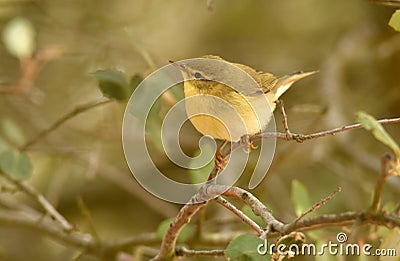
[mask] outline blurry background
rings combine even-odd
[[[0,32],[16,17],[30,21],[36,34],[34,42],[35,58],[16,58],[6,47],[3,40],[0,44],[0,84],[3,91],[0,95],[0,135],[2,142],[17,147],[29,140],[79,105],[103,99],[92,73],[101,68],[116,68],[130,75],[138,73],[144,76],[173,60],[197,57],[207,54],[216,54],[228,60],[249,65],[256,69],[271,72],[279,76],[298,70],[320,70],[319,74],[301,81],[283,96],[291,130],[298,133],[308,133],[341,126],[355,121],[354,112],[363,110],[378,118],[400,116],[400,35],[387,25],[394,8],[373,4],[366,0],[312,0],[266,1],[214,0],[207,6],[206,1],[119,0],[115,1],[95,0],[0,0]],[[71,223],[75,223],[82,232],[89,232],[89,227],[77,205],[77,197],[81,196],[90,212],[93,224],[100,238],[106,240],[118,240],[141,233],[156,231],[160,222],[176,214],[180,206],[164,202],[150,195],[138,185],[127,167],[122,149],[121,134],[122,119],[126,103],[114,101],[76,116],[27,149],[33,165],[33,173],[27,182],[47,197]],[[308,189],[312,204],[341,186],[343,191],[317,213],[335,213],[351,210],[362,210],[369,206],[373,189],[380,169],[380,157],[389,150],[377,141],[367,131],[358,130],[332,137],[327,137],[302,143],[278,141],[274,162],[264,182],[253,191],[273,212],[278,219],[287,222],[295,218],[291,196],[292,180],[296,179]],[[71,260],[80,251],[59,243],[31,229],[11,226],[0,223],[0,260]],[[183,131],[182,146],[189,155],[195,153],[199,136],[190,125]],[[392,178],[385,187],[383,202],[398,202],[400,187],[398,180]],[[25,204],[41,209],[34,202],[21,193],[11,193],[3,189],[0,197],[16,204]],[[178,170],[158,151],[158,167],[167,172],[173,170],[177,176],[187,175],[185,170]],[[205,212],[209,221],[233,216],[214,204]],[[399,126],[393,125],[386,128],[396,140],[400,139]],[[332,229],[318,235],[326,240],[334,238],[338,230]],[[368,231],[357,234],[361,241],[378,242],[376,238],[370,238]],[[233,230],[231,226],[219,225],[214,227],[215,231]],[[154,68],[150,67],[142,55],[147,53],[154,62]],[[22,66],[31,68],[34,73],[23,76]],[[280,114],[276,112],[277,129],[282,130]],[[84,255],[77,260],[97,260],[90,256]],[[9,88],[25,87],[24,91],[12,92]],[[9,137],[12,132],[18,137]]]

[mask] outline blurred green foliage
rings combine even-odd
[[[291,130],[300,133],[307,133],[341,126],[355,121],[354,113],[361,109],[378,118],[400,116],[400,34],[387,25],[394,8],[371,4],[368,0],[287,0],[257,0],[253,1],[217,0],[211,2],[212,10],[208,9],[205,1],[170,0],[116,0],[58,0],[0,0],[0,29],[2,37],[0,48],[0,128],[0,169],[18,179],[25,179],[47,197],[71,223],[76,224],[80,231],[90,232],[93,226],[101,239],[115,240],[146,232],[155,232],[162,221],[175,215],[180,206],[167,203],[155,198],[137,184],[126,165],[121,144],[121,124],[126,102],[113,102],[78,115],[22,153],[13,150],[81,104],[110,97],[125,101],[143,77],[172,60],[196,57],[207,54],[219,55],[228,60],[249,65],[257,69],[282,75],[299,70],[321,70],[319,75],[298,83],[283,96]],[[285,221],[294,219],[300,210],[293,206],[292,192],[300,193],[301,187],[291,188],[292,180],[305,187],[312,205],[340,186],[343,191],[317,213],[333,213],[367,208],[380,168],[378,158],[389,149],[372,138],[367,131],[357,130],[344,134],[315,140],[300,144],[279,141],[273,164],[265,181],[252,192],[274,210],[274,216]],[[80,251],[48,239],[35,231],[0,224],[0,251],[4,260],[72,260]],[[169,176],[190,181],[189,172],[172,164],[161,151],[159,141],[153,141],[149,150],[158,167]],[[182,148],[189,156],[197,155],[199,134],[188,124],[183,127],[180,137]],[[162,99],[152,111],[148,129],[149,136],[158,137],[162,119],[169,105]],[[230,223],[215,225],[227,213],[211,205],[207,213],[208,229],[222,233],[233,228]],[[25,196],[4,191],[0,195],[1,211],[9,201],[18,206],[36,206]],[[398,179],[389,179],[383,195],[382,202],[398,202],[400,187]],[[83,198],[94,223],[89,226],[76,203],[77,195]],[[376,243],[385,231],[377,236],[366,228],[360,228],[356,237]],[[103,87],[99,89],[92,73],[103,68],[116,68],[97,79]],[[397,143],[400,138],[399,125],[384,127]],[[294,200],[304,208],[310,205],[297,195]],[[183,93],[178,85],[172,95],[179,100]],[[335,233],[329,230],[321,240],[330,240]],[[95,260],[92,256],[83,254],[77,260]],[[280,115],[276,114],[277,129],[282,130]],[[398,24],[396,12],[391,21],[390,26]]]

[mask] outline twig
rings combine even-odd
[[[143,257],[151,257],[157,255],[158,251],[159,250],[155,248],[142,245],[138,246],[134,249],[134,254],[133,256],[122,253],[119,254],[117,259],[115,260],[122,261],[131,261],[148,260]],[[126,256],[126,258],[122,258],[125,256]]]
[[[61,243],[81,250],[87,253],[102,257],[109,257],[105,260],[111,260],[113,256],[120,251],[127,250],[137,245],[146,244],[153,244],[159,242],[159,240],[156,233],[150,233],[137,235],[134,237],[117,242],[103,242],[100,244],[90,235],[81,233],[76,231],[72,233],[67,233],[56,223],[48,217],[42,218],[41,213],[34,213],[22,211],[14,211],[0,210],[0,225],[5,226],[22,228],[34,231],[41,234],[48,236]]]
[[[38,133],[38,134],[26,142],[26,143],[19,147],[19,150],[24,151],[28,149],[31,146],[36,143],[41,139],[48,135],[50,133],[55,130],[64,123],[70,119],[81,113],[85,112],[91,109],[111,102],[113,100],[102,100],[100,101],[96,101],[77,106],[77,107],[68,113],[63,116],[55,122],[52,125]]]
[[[245,223],[249,225],[252,229],[256,231],[259,236],[263,234],[264,231],[262,227],[261,227],[255,222],[246,215],[232,204],[228,201],[220,196],[214,199],[217,202],[232,212],[236,215]]]
[[[75,229],[74,226],[69,223],[53,206],[43,195],[39,193],[32,187],[22,182],[14,180],[6,175],[2,173],[1,173],[3,177],[7,179],[9,182],[13,184],[28,195],[30,196],[41,205],[44,210],[53,218],[57,221],[58,221],[65,231],[70,232],[71,232]]]
[[[367,211],[367,212],[361,211],[363,212],[345,212],[337,214],[327,214],[311,218],[301,220],[297,222],[292,222],[288,224],[285,224],[280,234],[287,234],[294,231],[306,231],[324,228],[326,227],[343,226],[351,225],[357,222],[364,225],[367,224],[372,224],[384,226],[391,228],[396,227],[400,227],[400,217],[391,215],[384,212],[372,213]]]
[[[130,238],[124,239],[118,242],[114,242],[110,243],[107,244],[109,249],[113,249],[115,251],[129,249],[136,245],[143,244],[152,244],[160,242],[157,233],[146,233],[142,234],[136,235]]]
[[[0,210],[0,223],[3,227],[5,225],[15,227],[25,228],[36,231],[51,237],[57,241],[61,242],[66,245],[81,249],[84,249],[89,252],[98,252],[94,249],[96,248],[94,241],[90,235],[75,232],[73,233],[65,233],[65,230],[52,220],[48,217],[43,218],[42,213],[36,213],[36,214],[19,211],[12,211]]]
[[[6,175],[2,173],[1,173],[3,177],[16,186],[19,190],[24,192],[28,195],[30,196],[41,205],[44,210],[53,218],[59,222],[65,231],[70,232],[74,231],[74,226],[69,223],[53,206],[43,195],[39,193],[32,187],[22,182],[14,180]]]
[[[398,7],[396,8],[400,7],[400,1],[396,0],[370,0],[370,2],[374,4],[378,4],[392,7]]]
[[[290,139],[291,135],[291,133],[289,129],[288,124],[287,115],[285,111],[284,104],[283,100],[276,100],[275,102],[280,109],[281,114],[282,118],[282,121],[286,135],[287,139]]]
[[[83,200],[82,196],[78,196],[77,199],[76,198],[78,208],[83,216],[86,222],[89,227],[90,233],[93,237],[98,243],[102,241],[101,240],[96,230],[92,220],[92,217],[88,208]]]
[[[313,212],[325,204],[334,197],[337,193],[341,192],[341,188],[339,186],[339,188],[330,194],[330,195],[316,203],[310,208],[299,216],[294,222],[295,223],[302,219],[307,215]]]
[[[291,133],[291,137],[286,137],[286,133],[276,132],[266,132],[254,135],[251,137],[251,141],[253,141],[265,138],[275,138],[283,140],[294,140],[298,142],[302,142],[308,140],[319,138],[331,135],[336,135],[336,134],[351,130],[358,129],[362,128],[361,124],[356,123],[356,124],[345,125],[345,126],[324,131],[314,133],[310,134],[301,134]],[[381,124],[387,124],[400,123],[400,118],[398,117],[396,118],[384,119],[376,120]]]
[[[389,175],[389,170],[388,170],[391,159],[391,157],[388,153],[381,158],[381,171],[377,182],[375,188],[373,200],[370,210],[374,212],[378,210],[382,194],[384,184],[386,179]]]
[[[270,211],[259,199],[249,192],[245,190],[238,187],[229,187],[228,189],[224,188],[226,186],[217,185],[213,185],[213,189],[221,190],[222,195],[229,197],[235,198],[242,201],[250,207],[255,215],[260,216],[265,223],[266,223],[270,230],[270,232],[281,231],[283,227],[283,223],[282,223],[274,218]]]
[[[336,134],[355,129],[360,129],[362,128],[361,124],[355,123],[356,124],[351,124],[341,127],[309,134],[299,134],[293,133],[289,131],[289,137],[288,133],[276,132],[265,132],[251,136],[249,139],[249,142],[252,142],[263,139],[274,138],[282,140],[293,140],[297,142],[301,143],[308,140],[315,139]],[[236,142],[231,144],[231,146],[226,151],[221,153],[221,157],[225,158],[235,150],[243,146],[242,142]],[[383,125],[387,124],[400,123],[400,117],[395,118],[381,119],[376,121]],[[217,177],[219,170],[215,165],[213,169],[210,173],[209,177]]]
[[[170,225],[162,241],[159,254],[151,260],[172,260],[175,255],[175,249],[176,241],[180,232],[186,224],[190,222],[191,218],[206,204],[204,203],[200,203],[196,204],[187,204],[180,210],[178,214]]]
[[[177,256],[188,257],[195,257],[204,256],[213,257],[224,256],[225,251],[223,250],[191,250],[184,247],[179,247],[181,248],[177,248],[176,253]]]

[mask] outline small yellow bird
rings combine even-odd
[[[205,59],[193,59],[180,62],[170,62],[181,71],[184,79],[184,83],[185,105],[187,113],[191,122],[198,131],[204,135],[208,135],[214,138],[226,141],[237,142],[243,137],[253,135],[259,133],[265,129],[269,122],[276,106],[275,102],[282,94],[286,92],[293,83],[303,78],[316,73],[318,71],[306,72],[297,72],[278,78],[272,74],[257,71],[248,66],[236,63],[228,62],[218,56],[209,55],[201,57]]]

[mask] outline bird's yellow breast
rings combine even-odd
[[[191,122],[198,131],[204,135],[208,135],[216,139],[232,141],[238,141],[244,135],[252,135],[257,133],[264,129],[271,118],[272,110],[265,95],[261,94],[253,97],[246,97],[233,90],[229,87],[220,83],[214,83],[207,89],[198,88],[195,81],[185,81],[184,85],[185,101],[185,105],[188,116]]]

